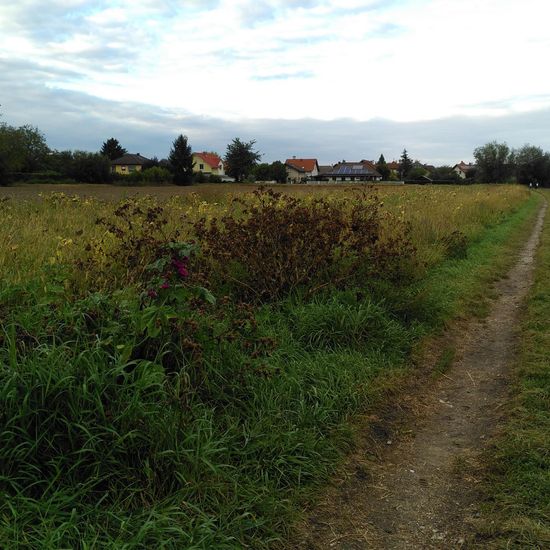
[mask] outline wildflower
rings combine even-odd
[[[158,297],[158,293],[153,289],[149,289],[147,293],[150,298],[156,298]]]
[[[176,269],[179,275],[184,278],[188,277],[189,273],[187,269],[186,264],[187,258],[185,257],[182,259],[173,258],[172,263]]]
[[[166,279],[160,286],[161,289],[166,289],[170,288],[170,285],[168,281]]]

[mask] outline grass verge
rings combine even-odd
[[[521,327],[521,345],[520,354],[514,373],[513,398],[510,408],[510,414],[503,431],[498,437],[486,458],[485,470],[486,478],[484,489],[486,499],[482,521],[478,524],[477,545],[481,548],[548,548],[550,544],[550,217],[547,213],[537,259],[534,283],[529,294]],[[545,195],[550,200],[550,192]]]
[[[360,289],[331,290],[309,299],[294,295],[256,309],[218,312],[208,309],[176,312],[165,306],[141,308],[129,292],[91,294],[67,300],[63,277],[49,279],[47,291],[28,282],[1,288],[0,382],[0,548],[266,548],[283,537],[297,511],[297,504],[311,488],[325,482],[353,441],[348,418],[381,398],[380,388],[406,370],[410,352],[419,338],[435,331],[451,318],[478,312],[488,282],[503,273],[538,205],[534,197],[514,213],[486,229],[470,244],[466,256],[444,261],[421,282],[398,292],[389,284]],[[197,350],[189,335],[202,344],[200,361],[194,361]]]

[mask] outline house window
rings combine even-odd
[[[199,164],[199,169],[202,170],[204,169],[204,164]]]

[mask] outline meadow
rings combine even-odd
[[[521,186],[414,187],[339,187],[279,186],[267,189],[215,185],[181,189],[171,188],[140,189],[138,193],[103,186],[44,189],[25,187],[2,190],[0,237],[0,546],[12,548],[268,548],[281,544],[300,509],[333,472],[354,441],[351,419],[383,402],[386,388],[403,385],[415,366],[410,356],[420,343],[457,317],[483,313],[489,282],[504,273],[541,200]]]

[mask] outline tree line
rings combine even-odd
[[[45,137],[38,128],[28,125],[16,127],[0,122],[0,186],[15,181],[74,181],[88,183],[108,183],[117,178],[111,169],[111,161],[123,156],[128,151],[112,136],[104,142],[98,152],[52,150],[48,147]],[[510,148],[507,144],[493,141],[474,149],[475,166],[468,173],[466,182],[495,183],[513,182],[545,186],[550,186],[550,154],[539,147],[528,144],[516,149]],[[177,185],[185,185],[205,181],[206,176],[193,170],[193,152],[187,136],[179,135],[173,142],[167,158],[158,160],[155,156],[142,167],[142,171],[118,177],[128,183],[159,183],[171,181]],[[286,165],[282,162],[260,163],[261,153],[255,149],[255,141],[244,141],[235,137],[228,145],[224,157],[225,173],[239,182],[272,181],[283,183],[287,181]],[[385,180],[398,179],[415,182],[426,178],[435,182],[463,182],[450,166],[433,167],[412,160],[405,148],[399,160],[399,169],[397,173],[390,171],[382,153],[375,167]]]
[[[476,161],[476,180],[480,182],[494,183],[515,182],[522,184],[529,184],[545,186],[550,186],[550,154],[539,147],[528,144],[516,149],[511,148],[505,143],[500,143],[493,141],[475,149],[473,154]]]
[[[205,181],[206,175],[194,171],[193,160],[193,152],[187,136],[179,135],[173,142],[167,158],[159,160],[155,156],[143,165],[141,171],[121,176],[112,173],[111,162],[129,153],[116,138],[111,137],[105,141],[97,152],[62,150],[49,149],[44,135],[38,128],[27,125],[19,127],[11,126],[5,123],[0,123],[0,186],[11,182],[72,181],[87,183],[109,183],[116,179],[130,183],[146,182],[151,183],[171,182],[177,185],[185,185]],[[228,145],[224,157],[225,173],[239,182],[244,181],[267,180],[286,182],[286,169],[283,163],[277,161],[273,163],[259,163],[262,154],[255,149],[255,140],[247,142],[235,137]],[[210,175],[211,181],[219,181],[219,177]]]

